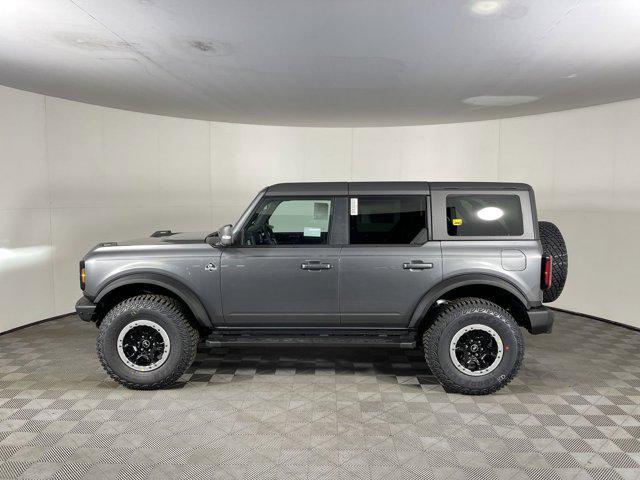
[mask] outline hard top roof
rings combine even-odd
[[[385,181],[378,182],[321,182],[281,183],[272,185],[266,188],[265,196],[298,196],[321,195],[327,196],[342,195],[383,195],[396,194],[429,195],[432,190],[532,190],[529,185],[522,183],[494,182],[417,182],[409,181],[405,182]]]

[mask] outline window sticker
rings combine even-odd
[[[462,224],[462,219],[460,218],[455,218],[451,220],[453,221],[452,222],[453,226],[461,226]]]
[[[356,198],[351,198],[350,201],[350,215],[353,216],[357,216],[358,214],[358,199]]]
[[[304,227],[303,236],[308,237],[321,237],[321,228],[317,227]]]

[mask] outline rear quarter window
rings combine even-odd
[[[523,236],[524,230],[522,208],[519,195],[477,194],[451,194],[446,196],[447,233],[453,237],[492,237]]]

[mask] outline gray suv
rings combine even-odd
[[[516,375],[525,354],[521,327],[534,334],[551,332],[553,313],[542,305],[560,295],[566,278],[568,257],[562,236],[554,224],[537,221],[534,193],[526,183],[338,182],[332,183],[290,183],[273,185],[261,190],[234,226],[227,225],[214,233],[174,233],[169,230],[155,232],[149,239],[100,243],[80,261],[81,287],[84,294],[75,307],[79,317],[100,327],[97,343],[98,357],[110,376],[127,387],[141,389],[161,388],[176,382],[191,364],[201,338],[210,346],[292,345],[422,348],[431,371],[449,392],[489,394],[504,386]]]

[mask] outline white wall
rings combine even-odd
[[[178,230],[213,229],[210,175],[210,124],[206,122],[152,116],[87,105],[0,87],[0,332],[48,317],[71,312],[80,292],[78,284],[78,259],[98,241],[121,238],[147,236],[156,229],[170,227]]]
[[[640,268],[638,241],[640,237],[640,99],[601,106],[542,115],[501,120],[499,180],[523,179],[533,185],[537,193],[539,217],[553,221],[561,228],[569,249],[569,279],[564,292],[554,306],[585,313],[640,327],[640,319],[635,302],[636,291],[640,283],[636,275]]]
[[[640,149],[640,100],[543,115],[473,123],[393,128],[295,128],[216,123],[154,116],[87,105],[0,87],[0,332],[47,317],[70,312],[80,294],[77,277],[77,260],[98,241],[145,236],[157,229],[208,230],[236,219],[259,188],[280,181],[364,180],[497,180],[530,182],[536,190],[541,218],[555,221],[564,232],[570,248],[570,280],[557,306],[640,326],[633,304],[634,273],[640,266],[633,247],[640,231],[640,163],[635,159]]]

